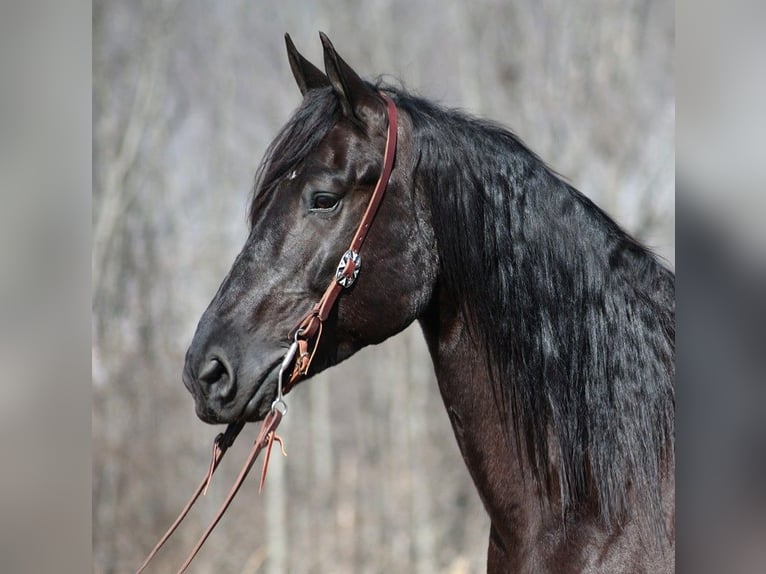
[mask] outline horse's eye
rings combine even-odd
[[[336,195],[325,192],[314,193],[311,199],[311,204],[310,209],[313,211],[331,211],[338,205],[339,199]]]

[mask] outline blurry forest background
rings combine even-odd
[[[504,123],[561,174],[674,265],[674,2],[659,0],[533,0],[495,1],[327,0],[316,2],[96,0],[93,5],[93,230],[92,272],[93,474],[93,572],[132,572],[168,525],[205,472],[214,429],[198,420],[180,378],[184,355],[197,321],[246,238],[246,207],[256,167],[269,142],[300,101],[285,55],[283,33],[290,32],[300,51],[321,67],[320,29],[327,33],[345,59],[364,76],[391,75],[422,95]],[[258,497],[256,470],[194,564],[193,571],[254,573],[483,572],[489,524],[455,444],[418,326],[305,383],[289,397],[290,412],[281,428],[289,457],[274,456],[264,493]],[[153,572],[174,571],[212,516],[234,478],[257,430],[247,429],[224,462],[208,494],[159,557]]]

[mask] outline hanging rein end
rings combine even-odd
[[[244,428],[245,422],[237,422],[229,424],[224,432],[217,435],[214,440],[211,459],[207,474],[205,480],[205,485],[201,495],[206,496],[213,475],[225,452],[230,448],[241,431]]]
[[[206,496],[210,484],[216,467],[216,464],[222,455],[223,450],[220,444],[225,433],[219,433],[216,437],[213,444],[212,455],[208,471],[204,481],[205,486],[202,492],[202,496]]]
[[[266,450],[260,479],[258,493],[261,494],[265,482],[273,445],[274,441],[279,443],[281,452],[285,458],[287,455],[283,440],[280,436],[276,434],[276,429],[269,431],[265,440],[265,445]]]

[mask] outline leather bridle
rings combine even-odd
[[[290,332],[292,343],[285,355],[279,370],[277,396],[263,422],[246,462],[213,520],[203,534],[178,572],[182,574],[188,567],[226,511],[261,451],[265,448],[266,452],[259,488],[260,493],[266,476],[272,447],[275,441],[282,445],[282,439],[276,434],[276,430],[287,411],[284,397],[302,377],[307,375],[321,339],[324,324],[331,312],[341,292],[354,284],[361,268],[361,249],[387,187],[392,172],[397,143],[397,109],[392,99],[384,93],[379,93],[386,105],[388,123],[383,168],[359,225],[348,249],[343,255],[333,278],[321,298]],[[243,420],[228,425],[225,431],[217,436],[214,442],[212,457],[207,473],[177,518],[152,550],[135,574],[140,574],[181,523],[201,494],[206,492],[209,484],[225,453],[231,446],[245,425]],[[283,377],[292,364],[292,370],[287,382],[283,385]]]

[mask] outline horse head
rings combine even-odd
[[[305,59],[286,35],[288,60],[304,101],[270,146],[257,172],[250,213],[250,235],[201,319],[186,355],[183,381],[194,397],[198,417],[209,423],[259,420],[266,416],[276,395],[278,372],[295,326],[323,294],[367,207],[382,169],[388,124],[385,101],[374,86],[366,82],[338,55],[328,38],[322,34],[325,74]],[[423,312],[429,302],[436,278],[436,259],[429,210],[412,181],[411,141],[407,138],[407,118],[400,116],[397,128],[399,136],[395,162],[386,192],[366,241],[358,280],[342,293],[326,321],[308,376],[344,360],[365,346],[381,342],[405,328]]]

